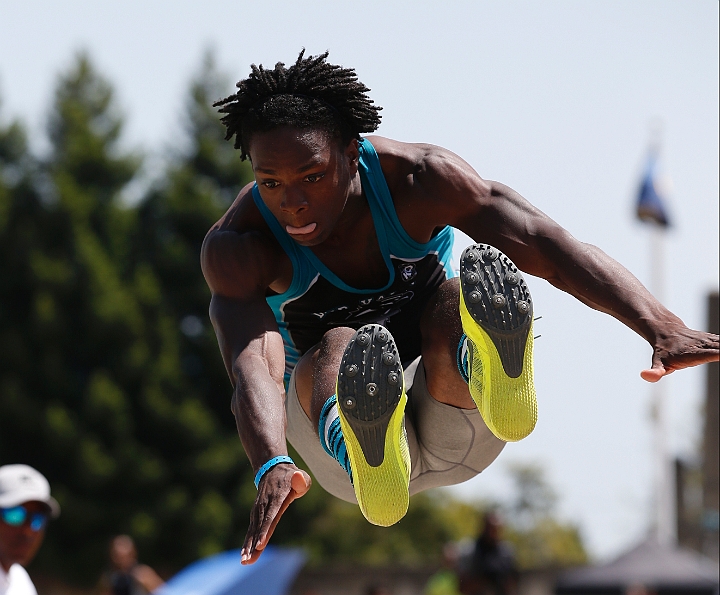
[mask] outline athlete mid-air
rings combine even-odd
[[[498,455],[507,441],[519,440],[531,432],[537,419],[532,367],[532,298],[520,271],[543,278],[593,308],[610,314],[649,341],[653,351],[651,367],[640,374],[651,383],[674,370],[718,360],[718,336],[690,329],[662,305],[627,270],[596,247],[581,242],[507,186],[482,179],[471,166],[445,148],[359,135],[378,129],[379,111],[352,70],[327,63],[327,54],[306,58],[302,52],[293,66],[276,65],[273,71],[254,66],[248,78],[237,83],[238,92],[218,102],[228,137],[252,164],[255,182],[243,188],[231,207],[207,234],[202,251],[202,267],[212,294],[210,314],[234,389],[232,407],[242,442],[255,471],[258,490],[242,552],[243,564],[257,560],[287,507],[310,488],[310,477],[287,456],[286,438],[303,458],[320,484],[334,496],[358,504],[369,522],[388,526],[404,516],[410,495],[429,488],[460,483],[483,471]],[[477,243],[464,250],[457,279],[450,268],[453,227],[462,230]]]

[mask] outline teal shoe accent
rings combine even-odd
[[[321,445],[327,454],[336,459],[341,466],[349,475],[351,483],[353,479],[352,472],[345,442],[340,423],[340,419],[336,416],[331,423],[329,428],[326,443],[325,432],[325,428],[328,417],[333,407],[337,403],[336,395],[332,395],[325,403],[321,411],[318,427],[318,432]]]
[[[469,382],[468,352],[469,352],[467,336],[464,332],[459,341],[456,353],[456,361],[460,375],[461,375],[465,382]]]

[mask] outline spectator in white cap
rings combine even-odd
[[[61,511],[57,502],[50,494],[50,486],[45,477],[32,467],[21,464],[0,466],[0,595],[37,595],[36,590],[24,567],[31,562],[42,543],[48,519],[57,517]]]

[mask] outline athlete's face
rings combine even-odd
[[[302,245],[311,246],[318,245],[328,238],[339,221],[353,187],[358,188],[356,181],[358,169],[358,142],[354,140],[345,148],[323,131],[298,129],[291,127],[283,127],[271,131],[254,134],[250,142],[249,153],[256,181],[263,201],[293,239]]]

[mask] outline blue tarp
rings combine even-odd
[[[240,565],[240,550],[231,550],[198,561],[190,565],[171,578],[166,584],[155,591],[153,595],[285,595],[289,590],[297,574],[305,563],[306,555],[300,550],[268,546],[257,561],[251,565]]]

